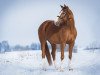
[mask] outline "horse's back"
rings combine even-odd
[[[54,23],[54,21],[52,20],[47,20],[43,22],[40,26],[38,30],[38,32],[42,32],[40,31],[45,30],[46,27],[52,23]]]
[[[43,22],[40,26],[38,30],[38,34],[40,41],[44,39],[45,41],[46,37],[45,39],[46,34],[46,30],[49,26],[54,24],[54,21],[52,20],[47,20]]]

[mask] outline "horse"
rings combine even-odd
[[[74,17],[72,12],[69,8],[69,7],[64,4],[64,6],[61,5],[61,12],[60,16],[57,16],[58,18],[57,22],[53,21],[55,20],[47,20],[42,23],[38,29],[38,34],[41,45],[42,55],[42,57],[43,61],[46,55],[49,65],[52,65],[51,56],[52,55],[53,60],[55,63],[56,49],[56,44],[60,44],[61,54],[61,61],[63,61],[64,57],[64,49],[67,43],[69,46],[69,53],[68,58],[69,56],[69,61],[71,61],[72,57],[72,52],[75,41],[76,40],[77,32],[75,25]],[[49,49],[47,43],[47,41],[51,44],[52,50],[52,51],[50,55]],[[70,71],[70,66],[69,69]]]

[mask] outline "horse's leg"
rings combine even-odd
[[[74,42],[73,42],[69,44],[69,59],[68,66],[69,70],[73,70],[71,66],[72,53],[73,48],[74,44]]]
[[[42,59],[46,58],[45,57],[45,43],[41,43],[42,55]]]
[[[63,67],[64,59],[64,49],[66,44],[65,43],[61,43],[61,47],[60,45],[61,49],[61,63],[60,70],[63,71]]]
[[[47,43],[45,45],[45,49],[47,60],[49,64],[49,65],[53,65],[52,64],[51,56],[49,50]]]
[[[56,51],[56,44],[51,44],[52,48],[52,52],[51,53],[53,60],[53,62],[56,69],[56,63],[55,59]]]
[[[43,70],[46,70],[45,63],[46,63],[45,60],[45,42],[43,42],[41,43],[42,55],[42,66]]]

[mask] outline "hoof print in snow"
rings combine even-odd
[[[69,71],[73,71],[72,67],[71,69],[70,67]]]
[[[47,71],[47,69],[46,68],[42,68],[43,71]]]
[[[65,69],[62,68],[58,69],[60,72],[64,72],[64,70]]]
[[[64,70],[60,70],[60,72],[64,72]]]
[[[45,69],[43,69],[43,71],[48,71]]]

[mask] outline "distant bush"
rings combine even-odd
[[[85,49],[86,50],[92,50],[93,51],[97,49],[100,49],[100,43],[98,42],[93,42],[89,44]]]
[[[10,51],[10,47],[8,43],[8,41],[2,41],[0,44],[0,50],[1,54],[3,52],[9,52]]]

